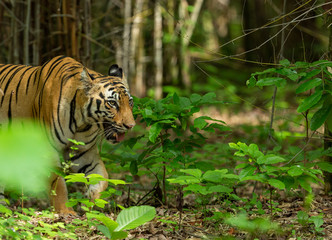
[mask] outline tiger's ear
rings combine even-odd
[[[113,76],[121,78],[123,83],[124,83],[125,87],[129,90],[129,86],[126,78],[123,72],[122,68],[120,68],[117,64],[113,64],[109,69],[108,74],[110,75],[108,76]]]
[[[81,80],[83,83],[84,89],[87,90],[91,89],[93,82],[92,83],[93,79],[92,77],[89,73],[88,71],[84,66],[83,69],[81,73]]]
[[[113,76],[122,78],[123,77],[123,73],[122,68],[118,68],[120,67],[116,64],[114,64],[110,66],[108,73],[109,76]]]

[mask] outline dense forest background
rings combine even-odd
[[[165,93],[177,91],[186,94],[193,92],[220,91],[220,96],[227,96],[232,100],[248,78],[251,72],[267,66],[272,66],[281,59],[286,58],[291,61],[312,61],[327,58],[329,37],[328,28],[331,23],[328,19],[330,5],[329,1],[319,1],[255,0],[251,1],[241,0],[236,1],[222,0],[191,0],[150,1],[144,0],[126,1],[60,0],[53,1],[43,0],[10,1],[0,0],[0,62],[33,65],[38,65],[57,55],[67,55],[79,60],[87,66],[101,72],[106,72],[108,66],[115,62],[122,66],[130,82],[133,94],[139,97],[150,96],[161,98]]]

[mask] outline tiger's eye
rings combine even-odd
[[[116,107],[117,106],[117,102],[114,100],[109,100],[108,99],[107,104],[113,107]]]

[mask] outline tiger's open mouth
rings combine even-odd
[[[118,132],[110,122],[104,122],[103,124],[104,130],[104,134],[107,141],[118,142],[120,142],[124,140],[125,132]]]

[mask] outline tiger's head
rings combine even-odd
[[[125,132],[135,126],[135,121],[132,113],[133,103],[133,99],[130,95],[127,82],[123,74],[122,69],[115,64],[109,68],[108,76],[104,76],[95,72],[88,70],[84,68],[81,74],[81,78],[85,84],[86,95],[89,97],[85,108],[88,121],[92,124],[97,124],[104,133],[106,140],[114,143],[122,141],[124,138]]]

